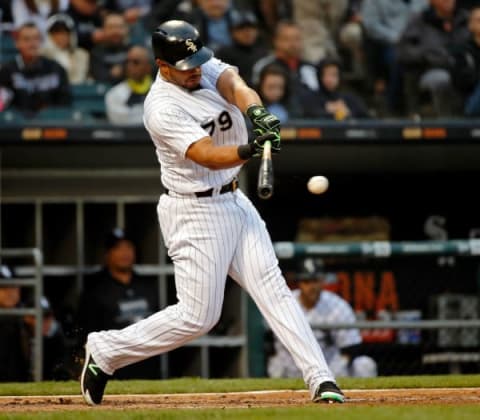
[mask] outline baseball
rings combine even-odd
[[[313,194],[321,194],[325,192],[328,188],[329,187],[329,183],[328,179],[324,176],[314,176],[309,179],[309,180],[307,184],[307,187],[309,191]]]

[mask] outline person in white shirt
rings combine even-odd
[[[108,90],[105,97],[106,111],[109,122],[118,125],[143,125],[143,103],[152,84],[152,69],[149,52],[147,49],[141,46],[133,46],[128,50],[126,62],[126,79]]]
[[[325,274],[322,260],[317,258],[306,258],[300,262],[299,270],[297,274],[298,288],[293,293],[310,324],[326,358],[327,363],[335,376],[372,377],[377,375],[377,363],[370,357],[362,354],[361,344],[362,340],[360,332],[357,328],[341,329],[320,329],[315,327],[316,324],[354,323],[356,319],[354,312],[349,303],[335,293],[323,289]],[[301,373],[295,365],[290,355],[282,344],[274,336],[274,345],[276,353],[268,360],[267,370],[270,377],[300,377]]]

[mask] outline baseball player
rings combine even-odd
[[[311,325],[326,323],[353,323],[357,320],[349,303],[336,294],[327,290],[322,290],[324,281],[323,260],[315,258],[306,258],[300,262],[297,277],[299,288],[293,292]],[[361,344],[362,339],[358,328],[325,330],[313,328],[314,333],[321,347],[330,368],[335,376],[372,377],[377,375],[377,363],[370,357],[362,354]],[[267,369],[270,377],[301,377],[301,372],[294,364],[291,356],[285,347],[275,338],[274,343],[276,354],[269,359]]]
[[[213,57],[212,51],[202,45],[197,29],[183,21],[169,21],[160,25],[152,35],[152,45],[159,72],[144,104],[144,123],[153,141],[161,168],[161,179],[166,191],[160,197],[157,209],[162,235],[175,269],[175,280],[178,302],[124,329],[95,332],[88,335],[84,365],[81,377],[81,391],[87,403],[93,405],[101,403],[107,381],[117,369],[176,348],[208,332],[217,322],[220,317],[226,279],[228,274],[251,295],[273,330],[291,353],[309,388],[312,401],[343,402],[345,397],[337,385],[309,325],[280,272],[270,237],[263,221],[251,202],[238,187],[237,176],[243,164],[251,158],[261,155],[266,140],[271,141],[273,152],[280,152],[280,124],[277,118],[266,111],[257,95],[238,75],[235,69]],[[249,144],[243,112],[251,120],[256,138]]]

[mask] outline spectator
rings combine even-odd
[[[2,315],[0,318],[0,381],[5,382],[27,381],[29,378],[29,358],[24,346],[24,342],[22,320],[20,316],[8,315]],[[12,271],[7,265],[0,265],[0,308],[5,309],[10,309],[18,307],[20,303],[20,287],[9,285],[2,285],[6,280],[10,280],[14,277]]]
[[[104,8],[111,12],[115,12],[123,14],[125,19],[130,26],[138,22],[141,18],[146,16],[151,10],[152,4],[152,0],[104,0]]]
[[[258,21],[255,15],[252,11],[242,10],[233,10],[231,14],[231,35],[234,45],[221,47],[217,52],[216,56],[223,61],[237,67],[240,75],[247,83],[251,85],[252,68],[255,62],[266,55],[268,51],[266,46],[259,37],[258,25]]]
[[[449,71],[452,63],[452,49],[454,45],[466,43],[469,35],[467,22],[469,13],[464,10],[457,8],[455,0],[430,0],[430,7],[420,14],[411,18],[400,40],[398,47],[398,58],[405,68],[404,79],[404,98],[409,115],[415,115],[419,113],[422,91],[428,93],[432,99],[434,116],[450,116],[456,111],[455,96]]]
[[[62,380],[73,379],[64,366],[66,355],[66,339],[62,328],[55,316],[48,299],[43,295],[40,301],[43,317],[42,329],[43,341],[43,380]],[[28,342],[29,354],[33,355],[34,347],[33,348],[36,322],[36,317],[32,315],[24,315],[23,320],[25,335]],[[34,307],[34,302],[31,298],[27,306]],[[33,359],[30,356],[29,360]]]
[[[86,50],[77,47],[77,37],[73,20],[68,15],[62,14],[51,16],[47,22],[47,39],[42,51],[44,56],[56,61],[66,70],[70,84],[77,84],[85,82],[88,76],[89,64],[89,55]]]
[[[319,70],[319,77],[321,88],[318,93],[312,94],[308,97],[303,99],[304,109],[304,116],[307,118],[329,118],[339,121],[347,119],[365,118],[369,118],[369,113],[367,108],[362,99],[355,95],[341,90],[341,70],[339,62],[334,59],[325,59],[320,63]]]
[[[274,48],[273,53],[257,61],[254,65],[252,72],[252,84],[258,85],[261,71],[265,66],[274,63],[283,68],[289,74],[289,88],[290,92],[295,92],[295,95],[302,96],[305,91],[310,91],[317,92],[319,88],[319,83],[317,75],[317,67],[314,65],[301,59],[303,47],[300,29],[294,22],[288,21],[281,21],[277,26],[274,34],[273,43]]]
[[[139,46],[133,46],[128,51],[126,63],[126,80],[112,87],[106,94],[105,99],[107,116],[109,121],[114,124],[123,125],[129,125],[134,124],[141,125],[143,122],[143,103],[152,83],[152,69],[149,52],[145,47]]]
[[[303,58],[313,63],[317,63],[324,58],[329,57],[338,57],[338,52],[337,45],[341,45],[349,50],[352,55],[352,63],[356,65],[361,62],[362,58],[361,50],[362,38],[359,15],[353,6],[352,0],[297,0],[292,3],[294,19],[301,29],[304,40],[304,51]]]
[[[78,340],[83,346],[88,332],[113,329],[120,329],[148,316],[158,309],[157,294],[148,281],[141,278],[134,269],[134,265],[136,257],[136,249],[131,239],[122,229],[116,228],[107,235],[105,243],[105,261],[101,270],[86,278],[84,291],[80,298],[78,315],[77,319],[80,329]],[[158,372],[158,360],[150,359],[137,365],[118,371],[118,378],[137,377],[156,377]]]
[[[38,111],[46,107],[67,106],[71,105],[71,93],[67,75],[63,67],[54,61],[40,55],[41,35],[35,24],[27,23],[18,29],[16,40],[16,46],[19,52],[15,60],[4,65],[0,70],[0,88],[5,92],[8,99],[7,107],[9,105],[16,110],[24,113],[28,116],[32,116]]]
[[[16,0],[12,2],[12,12],[15,28],[20,27],[26,23],[34,23],[41,32],[43,36],[46,35],[47,23],[47,19],[52,15],[65,11],[68,7],[68,0]]]
[[[194,6],[190,0],[154,0],[154,3],[152,7],[152,11],[147,21],[149,31],[154,31],[158,25],[158,22],[163,22],[171,19],[186,20],[191,18]]]
[[[452,77],[456,86],[459,90],[465,99],[464,114],[469,117],[475,117],[480,116],[480,5],[472,8],[470,15],[468,27],[471,35],[468,41],[459,47],[458,51],[455,52],[455,64],[452,73]]]
[[[99,1],[95,0],[70,0],[67,12],[74,22],[78,40],[78,46],[88,51],[95,47],[98,44],[104,41],[105,37],[104,31],[102,27],[102,19],[100,13]]]
[[[33,366],[30,364],[33,359],[33,343],[36,318],[32,315],[21,316],[17,315],[0,316],[0,381],[26,381],[32,379]],[[65,355],[65,339],[60,325],[55,319],[48,300],[42,296],[41,303],[43,311],[43,379],[69,379],[62,371],[62,366]],[[13,280],[14,276],[11,268],[5,265],[0,265],[0,308],[11,309],[21,307],[21,292],[19,286],[7,285],[1,285],[9,280]],[[33,307],[35,303],[31,300],[27,307]]]
[[[150,38],[149,34],[145,29],[148,17],[152,9],[152,0],[106,0],[104,3],[104,8],[110,12],[122,13],[129,26],[130,35],[132,42],[143,45],[148,44],[149,46]]]
[[[412,16],[419,13],[427,7],[429,0],[394,1],[386,0],[364,0],[361,9],[362,22],[365,30],[365,48],[367,65],[370,81],[373,87],[375,97],[380,98],[383,103],[386,94],[390,112],[401,112],[401,88],[402,84],[401,71],[397,63],[395,47],[409,20]],[[380,102],[380,106],[385,105]]]
[[[316,324],[355,323],[356,318],[352,308],[345,300],[336,294],[326,290],[322,290],[325,277],[322,260],[307,258],[301,262],[297,275],[298,289],[293,292],[311,325],[315,335],[321,347],[327,363],[335,376],[372,377],[377,375],[377,363],[370,357],[362,354],[362,339],[359,330],[355,328],[343,329],[331,329],[323,330],[315,327]],[[270,377],[300,377],[301,373],[296,367],[290,355],[279,341],[274,337],[274,346],[277,353],[269,359],[267,369]]]
[[[264,105],[268,110],[268,111],[277,116],[282,123],[286,122],[288,119],[298,117],[298,106],[294,106],[294,100],[298,98],[292,98],[289,90],[288,81],[288,75],[283,68],[273,64],[271,64],[263,68],[261,72],[259,84],[256,90],[261,98]]]
[[[262,33],[262,36],[269,39],[279,21],[288,19],[292,19],[292,0],[234,0],[235,7],[239,9],[248,9],[254,11],[260,23],[259,28]]]
[[[233,42],[231,36],[230,26],[231,22],[230,10],[231,0],[197,0],[197,7],[194,8],[190,16],[185,19],[195,26],[199,31],[204,44],[216,52],[223,46],[231,46]]]
[[[128,36],[129,32],[127,23],[123,15],[116,13],[110,13],[103,18],[104,41],[98,45],[91,51],[90,68],[90,74],[95,81],[114,84],[122,81],[125,76],[124,71],[125,63],[129,46],[128,43]]]

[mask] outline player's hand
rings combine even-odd
[[[265,107],[258,105],[252,105],[247,109],[246,113],[253,125],[253,131],[257,137],[264,135],[271,132],[279,134],[280,130],[280,120],[274,115],[268,112]]]
[[[253,156],[257,157],[262,155],[266,140],[271,142],[271,149],[272,153],[280,153],[280,134],[278,133],[271,132],[266,134],[256,137],[251,144],[252,149],[254,153]]]

